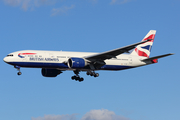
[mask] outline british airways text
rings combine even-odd
[[[59,59],[57,58],[32,58],[32,57],[28,60],[33,61],[59,61]]]

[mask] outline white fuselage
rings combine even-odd
[[[74,52],[56,51],[49,51],[31,50],[22,50],[24,51],[19,51],[11,53],[6,57],[4,59],[5,62],[12,65],[17,66],[23,67],[40,68],[55,68],[61,70],[73,70],[73,69],[68,67],[67,63],[68,59],[73,57],[82,58],[93,55],[97,54],[99,53],[81,52]],[[153,63],[150,61],[143,62],[142,60],[147,58],[148,57],[134,56],[127,54],[122,54],[117,56],[115,57],[117,58],[108,59],[104,61],[105,63],[106,64],[95,70],[120,70],[132,68],[141,66]],[[85,71],[89,68],[82,68],[78,70],[84,71],[85,69]]]

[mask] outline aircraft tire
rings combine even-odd
[[[79,79],[79,77],[74,76],[76,81],[80,80]]]
[[[89,75],[90,75],[90,72],[88,70],[86,74]]]
[[[75,78],[75,76],[72,76],[71,79],[74,80]]]
[[[99,77],[99,73],[95,73],[94,77]]]
[[[94,76],[95,74],[96,73],[92,72],[91,71],[90,76]]]
[[[19,72],[18,71],[17,75],[21,75],[23,73]]]
[[[84,80],[84,78],[79,78],[79,82],[85,81]]]

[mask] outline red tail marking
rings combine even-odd
[[[150,57],[145,53],[146,52],[141,51],[136,48],[135,49],[135,50],[139,56],[149,57],[148,58]]]
[[[153,42],[155,37],[155,34],[153,34],[149,36],[142,41],[144,41],[150,39],[154,39],[147,42]]]

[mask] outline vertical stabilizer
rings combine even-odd
[[[145,43],[139,45],[132,51],[131,55],[139,56],[148,57],[149,59],[151,49],[153,44],[156,32],[156,30],[150,30],[148,34],[144,37],[142,41],[148,40],[149,39],[153,39]]]

